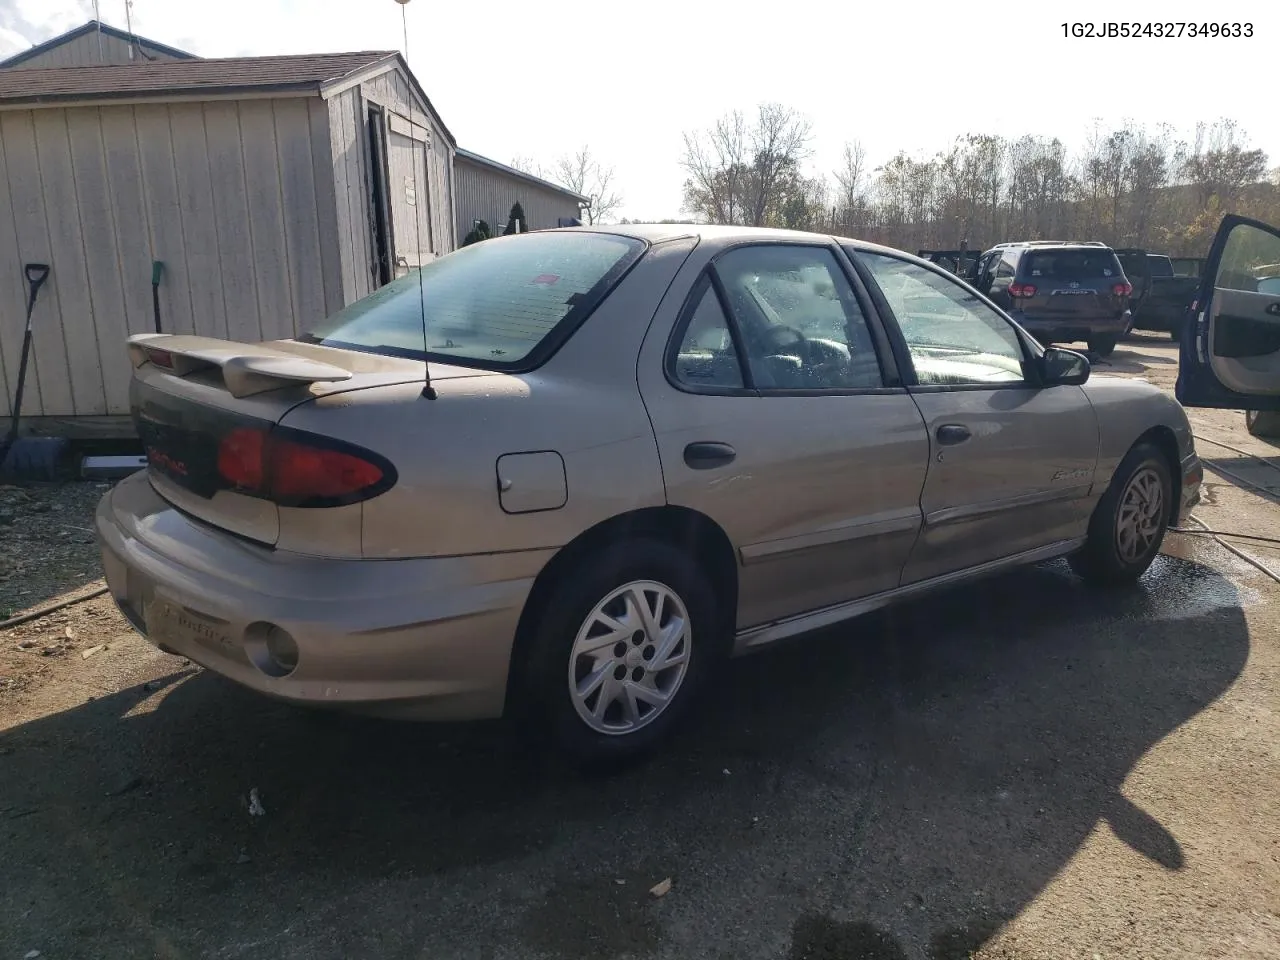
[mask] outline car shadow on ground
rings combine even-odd
[[[1137,589],[1109,593],[1088,590],[1059,563],[1011,574],[727,665],[695,722],[655,759],[609,776],[572,773],[494,725],[439,727],[321,716],[260,699],[208,674],[176,670],[153,690],[135,687],[14,729],[0,741],[0,819],[7,881],[0,894],[0,939],[15,956],[35,945],[47,955],[269,957],[430,956],[964,958],[1037,896],[1100,822],[1159,869],[1182,870],[1188,854],[1160,820],[1123,797],[1120,787],[1138,758],[1225,691],[1242,670],[1250,645],[1240,597],[1230,582],[1198,563],[1162,556]],[[672,891],[658,900],[648,887],[668,877]],[[266,813],[251,816],[248,794],[254,787]]]

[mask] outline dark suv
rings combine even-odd
[[[1130,298],[1134,292],[1113,249],[1101,243],[1033,241],[1000,244],[981,255],[975,272],[974,285],[1008,313],[1042,343],[1086,341],[1091,352],[1107,357],[1131,326]]]

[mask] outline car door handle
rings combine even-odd
[[[1265,313],[1272,316],[1280,316],[1280,302],[1274,302],[1265,307]]]
[[[684,450],[684,460],[690,468],[699,470],[704,469],[711,469],[729,464],[736,458],[736,452],[730,444],[717,442],[695,442],[687,445]]]
[[[938,427],[935,435],[940,445],[955,445],[966,441],[973,436],[967,427],[957,424],[945,424]]]

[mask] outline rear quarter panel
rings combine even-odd
[[[390,491],[361,505],[362,555],[371,558],[430,557],[559,548],[593,526],[623,512],[665,504],[663,480],[652,429],[639,394],[636,373],[637,353],[661,297],[695,244],[693,239],[660,244],[649,251],[561,349],[536,372],[492,375],[437,382],[437,399],[424,399],[420,382],[332,394],[293,409],[282,422],[352,442],[387,456],[397,468],[398,481]],[[506,513],[499,498],[498,459],[509,454],[556,451],[564,462],[567,495],[562,506],[524,513]]]

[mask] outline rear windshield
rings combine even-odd
[[[1037,278],[1064,280],[1096,280],[1122,276],[1123,272],[1114,252],[1106,250],[1067,249],[1069,250],[1039,251],[1028,254],[1024,268],[1026,279]]]
[[[601,233],[549,231],[495,238],[464,247],[394,281],[322,321],[298,339],[307,342],[386,355],[431,359],[498,369],[520,366],[542,345],[551,346],[559,333],[572,330],[645,250],[643,241]]]

